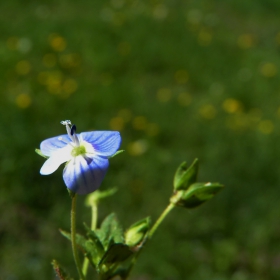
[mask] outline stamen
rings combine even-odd
[[[71,128],[71,132],[70,132],[73,139],[73,142],[77,145],[75,146],[79,146],[80,145],[79,140],[76,134],[76,126],[74,123]]]
[[[74,133],[75,135],[76,130],[76,126],[74,123],[71,128],[71,133],[72,137]]]
[[[67,133],[70,138],[73,142],[75,146],[79,146],[79,140],[76,134],[75,135],[76,130],[76,126],[72,124],[70,120],[64,120],[66,121],[61,121],[61,125],[62,124],[66,126]],[[71,125],[71,129],[70,127]]]

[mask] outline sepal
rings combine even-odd
[[[121,153],[122,153],[126,150],[118,150],[116,153],[111,156],[108,157],[109,159],[114,157]]]
[[[182,163],[178,168],[175,174],[173,183],[174,189],[174,191],[181,190],[187,190],[191,184],[195,183],[197,178],[198,170],[198,159],[195,159],[191,165],[192,166],[187,167],[187,163],[185,162]]]
[[[177,192],[171,197],[170,201],[177,206],[181,206],[187,208],[192,208],[196,207],[209,200],[213,198],[220,190],[224,188],[224,186],[219,183],[213,183],[209,182],[207,183],[196,183],[191,185],[187,190],[183,191],[182,190]]]
[[[44,158],[48,159],[49,157],[43,154],[41,150],[39,149],[35,149],[35,151],[36,153]]]

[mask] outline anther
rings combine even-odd
[[[71,125],[71,121],[70,120],[67,120],[59,122],[63,125],[67,125],[65,126],[70,125]]]
[[[75,134],[76,130],[76,126],[74,123],[71,128],[71,132],[70,132],[72,136]]]

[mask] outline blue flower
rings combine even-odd
[[[63,178],[67,188],[76,193],[81,194],[87,194],[92,192],[99,188],[108,168],[109,163],[108,158],[114,155],[117,151],[121,143],[121,137],[119,132],[115,131],[102,131],[84,132],[76,135],[76,126],[71,124],[72,123],[68,120],[60,122],[66,126],[67,134],[47,139],[42,142],[40,146],[41,153],[48,158],[41,168],[40,173],[43,175],[48,175],[57,170],[62,163],[67,162],[63,171]]]

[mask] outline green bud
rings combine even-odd
[[[150,217],[148,217],[146,218],[141,220],[137,222],[130,226],[130,228],[126,231],[125,236],[125,242],[129,247],[133,247],[138,245],[143,242],[150,227],[151,221]]]
[[[171,198],[171,202],[177,206],[181,206],[187,208],[193,208],[209,200],[215,196],[224,186],[218,183],[213,183],[207,182],[209,183],[196,183],[191,185],[187,190],[183,191],[179,191],[174,194]]]
[[[197,178],[198,170],[198,159],[195,159],[189,168],[187,168],[187,163],[185,162],[182,163],[178,168],[175,174],[173,183],[174,187],[174,191],[183,190],[187,190],[191,184],[195,183]]]

